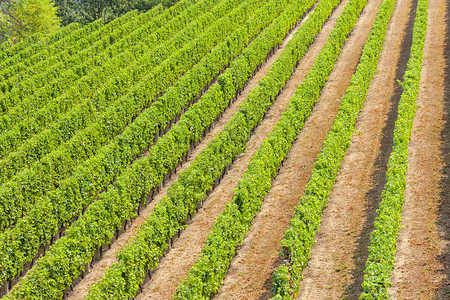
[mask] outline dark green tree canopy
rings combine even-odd
[[[137,9],[141,11],[145,11],[162,2],[166,6],[170,6],[177,1],[173,0],[95,0],[55,0],[56,4],[59,8],[58,13],[62,20],[63,26],[73,22],[78,22],[82,24],[89,23],[98,19],[102,18],[107,22],[117,17],[122,15],[131,10]]]

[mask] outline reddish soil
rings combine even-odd
[[[284,235],[285,230],[289,227],[289,221],[309,179],[316,158],[322,147],[322,143],[331,127],[339,107],[339,101],[350,81],[352,75],[359,60],[360,52],[370,31],[376,14],[377,8],[381,1],[369,1],[368,6],[363,12],[357,25],[348,40],[323,91],[319,100],[299,137],[293,146],[289,155],[274,182],[272,189],[265,198],[261,211],[256,217],[250,231],[232,262],[220,293],[214,299],[267,299],[270,295],[272,274],[279,261],[278,256],[279,244]],[[333,21],[337,18],[345,5],[341,5],[339,9],[333,16]],[[322,44],[326,43],[327,35],[323,34],[319,39]],[[331,31],[332,24],[327,24],[322,33]],[[310,64],[312,65],[314,61],[311,57]]]
[[[445,73],[443,74],[445,87],[444,92],[444,119],[445,123],[441,133],[442,143],[440,148],[444,163],[443,174],[440,185],[441,187],[441,200],[438,213],[439,217],[438,225],[441,240],[446,241],[446,245],[442,252],[438,256],[438,260],[444,269],[445,276],[438,290],[438,299],[450,299],[450,243],[448,242],[450,239],[450,44],[448,41],[448,37],[450,34],[450,7],[447,2],[446,13],[446,33],[447,39],[444,43]]]
[[[444,119],[445,123],[441,133],[442,143],[440,148],[444,163],[443,174],[440,185],[441,187],[441,200],[438,213],[439,217],[438,225],[441,240],[446,241],[446,245],[442,252],[438,256],[438,260],[444,269],[445,277],[442,281],[442,285],[438,288],[438,299],[450,299],[450,243],[448,242],[450,239],[450,44],[448,41],[448,37],[450,33],[450,7],[447,2],[446,13],[446,33],[447,39],[444,44],[445,69],[444,78],[445,89],[444,90]]]
[[[400,91],[395,79],[401,77],[398,69],[391,66],[397,62],[397,66],[401,65],[402,69],[406,62],[401,56],[402,41],[411,38],[405,34],[411,9],[411,0],[399,0],[395,9],[389,25],[387,35],[378,65],[378,71],[372,82],[363,108],[357,121],[352,142],[342,164],[323,216],[321,227],[316,237],[316,244],[312,250],[312,256],[305,271],[300,293],[300,299],[336,299],[345,297],[349,299],[357,299],[360,291],[369,238],[377,204],[384,184],[373,184],[377,178],[384,178],[386,167],[380,167],[380,161],[387,161],[392,145],[384,141],[392,138],[392,134],[386,134],[386,129],[393,126],[397,109],[393,102],[398,102]],[[383,157],[379,158],[382,151]]]
[[[294,30],[280,46],[278,50],[266,61],[248,83],[231,107],[226,110],[220,119],[197,147],[192,152],[187,161],[182,167],[177,169],[177,174],[172,177],[155,197],[152,202],[145,207],[127,230],[119,236],[118,240],[112,244],[110,249],[104,253],[102,259],[95,264],[87,275],[79,283],[74,286],[73,292],[69,295],[68,299],[73,300],[85,298],[92,284],[98,281],[104,276],[106,269],[116,262],[116,253],[122,249],[126,243],[130,241],[135,235],[138,229],[145,221],[159,202],[166,194],[168,189],[177,179],[179,173],[186,169],[195,158],[218,133],[222,130],[232,117],[238,110],[240,105],[245,99],[253,88],[257,86],[259,82],[267,73],[270,68],[279,56],[287,43],[293,37]],[[206,201],[204,205],[188,224],[192,224],[181,235],[179,239],[174,244],[171,250],[166,257],[161,260],[159,267],[152,276],[152,281],[144,286],[143,294],[146,295],[150,286],[154,286],[153,282],[157,282],[160,278],[164,278],[170,270],[161,271],[163,265],[167,264],[175,252],[177,257],[186,240],[194,239],[200,241],[196,244],[201,248],[207,236],[202,237],[201,233],[207,234],[211,228],[216,216],[222,211],[226,202],[216,204],[220,200]],[[220,186],[210,195],[208,199],[216,199],[218,195],[222,195],[226,191],[222,191],[224,184],[229,176],[237,172],[241,175],[234,175],[239,178],[246,169],[247,164],[242,161],[242,159],[238,159],[228,174],[222,181]],[[172,288],[173,292],[168,296],[170,297],[174,292],[180,278],[173,278],[174,282]],[[211,223],[208,230],[204,231],[208,223],[205,216],[205,214],[210,218],[209,223]],[[266,121],[258,127],[270,126],[270,122]],[[167,278],[163,280],[165,286],[163,288],[168,290]],[[274,113],[266,115],[266,120],[273,118]],[[237,179],[232,178],[230,184],[237,183]],[[261,136],[256,129],[254,137]],[[188,259],[182,259],[182,264],[188,263]],[[185,267],[187,276],[190,265]],[[180,264],[177,268],[182,269]],[[189,229],[194,226],[196,229]],[[221,190],[220,194],[216,191]],[[264,136],[261,141],[266,137]]]
[[[446,61],[444,55],[446,39],[446,34],[444,25],[446,16],[446,0],[429,0],[428,23],[419,96],[417,102],[417,111],[410,140],[406,192],[401,225],[404,227],[400,230],[396,257],[396,265],[392,278],[393,287],[389,290],[394,299],[434,299],[438,297],[440,287],[447,285],[446,295],[441,293],[440,297],[448,299],[450,295],[448,276],[448,256],[446,264],[439,258],[449,246],[449,237],[440,235],[438,223],[440,207],[446,199],[442,199],[445,189],[441,184],[443,180],[444,156],[440,153],[443,145],[441,138],[445,123],[444,119],[445,109],[445,65]],[[447,185],[447,193],[450,191]]]

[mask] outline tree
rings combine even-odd
[[[64,26],[68,25],[68,24],[76,22],[80,23],[84,23],[86,22],[82,22],[82,19],[79,12],[78,3],[72,0],[55,0],[55,3],[58,8],[57,14],[61,19],[61,25]]]
[[[91,22],[100,18],[103,18],[105,22],[107,22],[113,19],[122,15],[131,10],[139,8],[143,10],[149,9],[158,3],[160,1],[137,0],[77,0],[79,12],[85,18],[87,22]]]
[[[14,41],[20,40],[38,32],[41,37],[45,37],[50,32],[59,28],[60,22],[60,18],[56,15],[57,11],[53,1],[49,0],[0,0],[0,31],[3,36]]]
[[[124,14],[129,11],[136,9],[140,11],[146,11],[158,4],[162,2],[167,7],[179,0],[55,0],[56,4],[58,7],[58,15],[61,17],[63,26],[74,22],[78,22],[82,24],[86,24],[94,21],[102,17],[106,23],[107,22]]]

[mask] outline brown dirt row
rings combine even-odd
[[[445,110],[445,59],[444,54],[446,39],[445,25],[446,11],[446,0],[429,0],[428,25],[424,50],[424,56],[419,95],[417,102],[417,110],[413,126],[409,149],[407,183],[401,225],[404,227],[400,230],[396,257],[396,264],[392,278],[393,287],[389,291],[394,299],[434,299],[438,298],[446,299],[450,298],[450,290],[448,290],[448,261],[444,263],[439,257],[445,255],[444,250],[449,247],[448,226],[446,235],[440,235],[438,224],[440,207],[443,202],[442,196],[445,192],[445,188],[441,185],[444,175],[444,157],[441,152],[442,146],[442,134],[445,124],[444,118]],[[447,286],[447,291],[438,295],[440,288]]]
[[[246,151],[240,155],[219,185],[207,198],[199,212],[195,215],[167,255],[161,260],[158,268],[154,273],[151,280],[144,285],[142,293],[138,295],[137,299],[170,299],[179,284],[188,275],[189,270],[198,258],[208,235],[216,219],[223,210],[227,202],[231,200],[240,178],[247,168],[250,159],[266,138],[279,119],[295,89],[297,78],[302,77],[308,69],[302,61],[284,88],[282,93],[276,100],[269,110],[266,116],[248,141]],[[295,32],[293,31],[263,69],[263,73],[258,73],[258,77],[253,80],[246,89],[245,94],[240,97],[239,102],[243,101],[251,90],[256,87],[259,81],[273,64]],[[234,111],[229,113],[221,122],[222,126],[214,129],[210,136],[215,136],[223,128],[238,108],[237,104]]]
[[[74,286],[73,291],[66,299],[75,300],[84,299],[92,285],[103,277],[107,268],[116,262],[116,253],[122,249],[128,241],[134,237],[140,227],[145,221],[151,213],[153,209],[166,194],[168,189],[178,178],[178,174],[185,170],[196,157],[206,146],[225,126],[234,114],[238,111],[239,107],[253,88],[257,86],[259,81],[263,78],[279,56],[284,48],[288,40],[292,38],[294,32],[284,39],[286,40],[280,46],[278,50],[262,65],[257,73],[253,76],[239,96],[229,108],[224,112],[222,117],[218,120],[212,129],[205,137],[195,148],[184,163],[182,167],[177,168],[177,174],[171,178],[149,204],[141,211],[139,216],[133,220],[130,227],[126,229],[112,245],[110,249],[104,253],[102,259],[93,265],[89,273],[78,283]],[[177,241],[169,253],[176,251],[175,247],[181,243]],[[204,206],[199,211],[199,215],[202,211],[207,210],[206,205],[209,202],[205,202]],[[187,223],[189,224],[193,223],[197,216]],[[185,233],[181,234],[182,239]],[[159,273],[157,270],[155,276]]]
[[[446,242],[446,246],[438,257],[439,264],[443,265],[445,277],[438,291],[438,297],[441,299],[450,299],[450,243],[447,241],[450,241],[450,44],[448,40],[450,33],[450,6],[447,1],[446,14],[446,35],[447,39],[444,43],[445,73],[443,74],[445,87],[444,90],[444,125],[441,134],[442,141],[441,148],[441,153],[444,163],[443,174],[440,185],[442,193],[438,211],[439,219],[438,223],[440,238]]]
[[[213,299],[267,299],[270,295],[272,274],[279,262],[278,254],[280,242],[284,236],[284,232],[289,226],[289,221],[310,177],[313,165],[322,147],[322,143],[333,122],[339,107],[340,99],[344,93],[359,60],[361,50],[369,33],[376,14],[377,8],[382,1],[368,1],[368,6],[364,10],[355,28],[347,41],[323,91],[319,100],[299,137],[292,147],[289,155],[274,182],[271,190],[264,200],[261,212],[257,214],[252,227],[232,262],[220,294]],[[324,35],[321,42],[325,43],[328,36]],[[333,19],[337,18],[339,11],[334,14]],[[331,23],[328,28],[323,30],[331,31]],[[308,63],[312,66],[314,59]],[[321,51],[318,47],[317,52]]]
[[[445,73],[443,74],[444,78],[444,125],[441,134],[442,143],[440,148],[444,163],[443,174],[440,185],[442,193],[438,212],[439,218],[438,225],[440,238],[446,242],[446,244],[438,258],[439,263],[443,266],[445,277],[438,291],[438,299],[450,299],[450,243],[447,241],[450,241],[450,44],[448,38],[450,34],[450,6],[447,1],[446,14],[446,35],[447,39],[444,42]]]
[[[393,67],[405,64],[407,60],[401,59],[401,50],[405,45],[405,41],[411,37],[404,33],[410,22],[411,0],[398,0],[388,30],[378,65],[378,71],[372,82],[363,108],[357,121],[352,142],[342,164],[322,219],[322,224],[316,238],[317,243],[312,250],[312,257],[304,273],[305,277],[301,286],[300,299],[336,299],[345,297],[349,299],[357,299],[360,291],[363,269],[367,253],[368,240],[376,207],[379,201],[378,197],[384,184],[379,186],[373,184],[376,172],[380,174],[377,178],[383,178],[385,170],[380,163],[388,158],[392,144],[382,142],[392,139],[392,135],[386,132],[386,128],[393,126],[397,109],[395,102],[398,102],[399,90],[396,81],[401,75],[398,68]],[[381,150],[384,156],[382,160],[379,156]]]

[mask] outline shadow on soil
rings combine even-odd
[[[445,51],[445,58],[446,63],[444,85],[445,83],[444,98],[444,127],[441,134],[443,143],[441,149],[444,160],[444,166],[443,175],[441,183],[441,188],[442,192],[441,203],[439,209],[439,226],[441,239],[447,242],[447,245],[442,254],[438,258],[439,263],[444,267],[443,271],[445,276],[439,289],[438,294],[438,299],[450,299],[450,243],[448,243],[450,240],[450,44],[447,39]],[[446,36],[448,37],[450,33],[450,8],[447,2],[446,29]]]
[[[365,202],[369,205],[365,213],[367,218],[361,233],[358,238],[355,253],[356,268],[352,273],[352,277],[356,279],[352,284],[348,286],[343,296],[347,299],[358,299],[359,295],[362,290],[361,286],[363,281],[365,265],[368,255],[368,249],[370,242],[370,234],[374,228],[374,222],[377,215],[376,210],[379,206],[379,204],[386,180],[387,165],[393,146],[393,133],[397,117],[399,100],[403,91],[402,87],[398,84],[397,80],[402,81],[410,54],[410,50],[412,42],[412,32],[417,4],[417,0],[412,3],[409,19],[405,29],[405,34],[401,46],[400,58],[396,66],[396,75],[393,95],[390,100],[391,106],[385,126],[382,132],[381,146],[376,161],[376,170],[372,176],[371,181],[374,187],[366,194]]]

